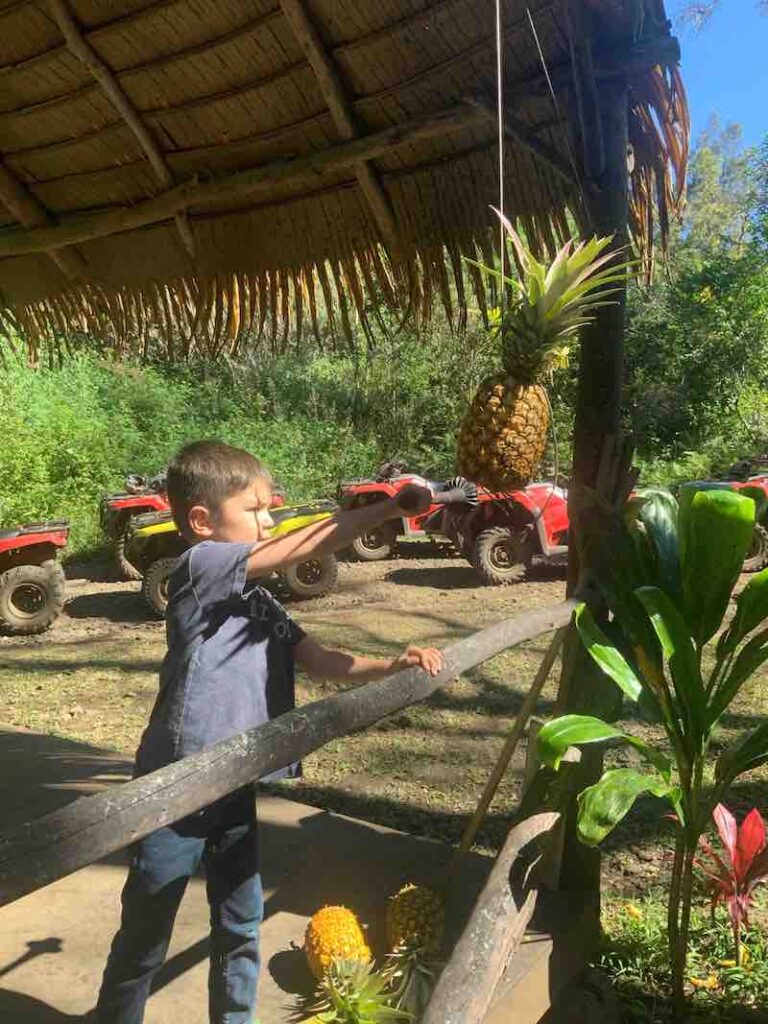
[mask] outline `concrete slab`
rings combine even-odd
[[[373,949],[380,947],[385,897],[407,879],[428,882],[448,859],[452,850],[443,844],[386,829],[270,795],[261,795],[258,801],[266,914],[262,934],[263,964],[258,1017],[265,1024],[283,1024],[311,981],[300,948],[307,919],[322,903],[342,903],[354,909],[368,926]],[[74,1024],[92,1008],[119,913],[119,898],[125,875],[125,856],[121,853],[103,860],[0,910],[0,1023],[5,1024]],[[0,728],[0,799],[3,827],[34,818],[84,794],[129,777],[131,765],[115,755],[54,737]],[[542,907],[543,924],[531,930],[497,994],[486,1024],[534,1024],[576,967],[562,953],[571,943],[552,938],[552,931],[578,934],[578,910]],[[167,962],[157,977],[145,1024],[204,1024],[207,1020],[208,910],[202,878],[193,880],[181,905]],[[489,868],[488,858],[472,857],[449,909],[450,928],[456,932],[466,919]]]
[[[450,855],[450,849],[439,843],[420,839],[269,795],[261,795],[258,800],[266,913],[262,934],[263,964],[259,1010],[263,1024],[279,1024],[287,1019],[299,993],[312,986],[299,948],[308,917],[324,902],[348,904],[370,925],[370,941],[380,945],[382,912],[386,896],[407,879],[427,881]],[[91,866],[0,910],[0,1021],[12,1024],[57,1024],[78,1019],[92,1007],[109,945],[118,921],[120,893],[125,875],[125,857],[121,853]],[[0,732],[0,801],[4,825],[35,817],[99,787],[130,776],[130,765],[110,754],[57,738],[11,730]],[[146,1014],[146,1024],[160,1024],[183,1019],[186,1024],[206,1021],[207,911],[203,879],[195,879],[188,889],[177,920],[168,961],[160,973]],[[482,883],[488,862],[474,857],[457,904],[456,917],[463,917]]]

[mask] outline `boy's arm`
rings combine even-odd
[[[342,510],[330,518],[278,538],[264,541],[254,547],[248,560],[247,574],[249,578],[262,576],[287,565],[299,563],[315,556],[321,556],[346,547],[357,537],[391,518],[417,515],[428,509],[431,502],[431,493],[428,489],[415,485],[407,485],[393,498],[352,510]]]
[[[335,680],[362,683],[385,677],[406,668],[418,666],[434,677],[442,670],[442,655],[438,649],[409,646],[404,653],[393,659],[379,659],[350,654],[324,647],[311,637],[306,635],[295,648],[295,657],[297,665],[312,678],[318,680]]]

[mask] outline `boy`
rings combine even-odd
[[[145,774],[271,719],[293,708],[294,664],[313,677],[365,682],[416,664],[435,676],[441,668],[440,651],[413,647],[393,660],[374,659],[326,649],[304,632],[257,580],[279,567],[348,546],[354,538],[390,518],[426,510],[430,492],[417,486],[404,489],[397,499],[350,511],[278,539],[269,540],[271,483],[266,469],[250,453],[216,441],[200,441],[183,448],[168,467],[168,495],[176,523],[192,546],[179,559],[170,581],[167,615],[168,650],[161,669],[159,693],[136,756],[136,775]],[[259,969],[258,930],[264,908],[258,871],[254,788],[251,784],[179,822],[152,833],[135,845],[124,891],[121,926],[112,946],[95,1011],[98,1024],[141,1024],[152,978],[165,959],[174,919],[189,878],[203,863],[211,914],[209,1009],[211,1024],[251,1024]]]

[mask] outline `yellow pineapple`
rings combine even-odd
[[[628,264],[615,262],[615,253],[605,253],[611,238],[594,238],[586,242],[568,241],[548,266],[537,261],[506,219],[503,226],[510,246],[514,248],[522,274],[520,280],[505,277],[505,283],[515,294],[496,327],[501,344],[501,359],[504,372],[482,382],[460,427],[457,448],[458,473],[495,491],[507,491],[529,483],[545,451],[550,406],[543,381],[556,364],[563,362],[581,327],[590,321],[590,314],[615,292],[613,286],[626,279]],[[499,276],[493,269],[477,264],[484,271]]]
[[[333,961],[339,959],[367,963],[371,958],[371,952],[365,940],[361,926],[353,912],[342,906],[325,906],[315,913],[308,924],[305,934],[304,949],[310,969],[316,978],[321,980]]]

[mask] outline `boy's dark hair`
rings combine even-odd
[[[179,451],[168,466],[167,475],[167,494],[174,518],[181,532],[185,534],[189,530],[188,517],[189,510],[196,505],[202,505],[215,512],[222,502],[258,479],[263,479],[272,484],[269,472],[258,459],[249,452],[217,440],[202,440],[188,444]]]

